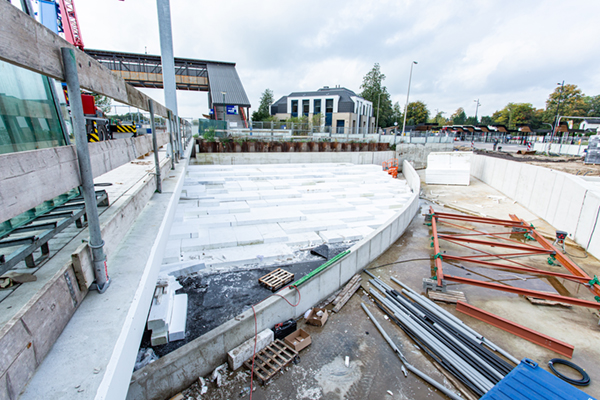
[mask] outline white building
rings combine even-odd
[[[316,91],[310,92],[295,92],[281,98],[271,106],[271,114],[281,121],[294,117],[307,116],[311,122],[314,115],[321,115],[320,124],[325,132],[332,128],[334,133],[344,133],[359,134],[375,132],[375,119],[373,115],[373,106],[371,102],[357,95],[351,90],[341,87],[330,88],[326,86]]]

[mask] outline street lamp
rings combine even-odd
[[[476,109],[475,118],[477,124],[478,122],[477,116],[478,114],[478,108],[481,104],[480,105],[479,99],[473,101],[476,102]]]
[[[223,96],[223,110],[224,108],[223,120],[225,121],[226,112],[226,108],[225,99],[226,92],[222,91],[224,92],[221,92]]]
[[[561,88],[557,104],[556,119],[555,123],[550,139],[547,150],[547,154],[549,154],[550,148],[559,125],[559,110],[563,92],[564,88],[564,81],[563,79],[562,83],[558,83],[556,84],[561,86]]]
[[[378,98],[378,107],[377,111],[376,126],[377,131],[379,131],[378,122],[379,113],[380,105],[381,89],[380,90]]]
[[[402,132],[402,136],[404,136],[405,132],[406,120],[407,112],[407,108],[409,100],[410,88],[411,83],[413,66],[418,63],[416,61],[412,61],[411,66],[409,78],[408,89],[407,94],[407,98],[405,106],[404,118]],[[394,138],[394,145],[396,142],[396,138]]]

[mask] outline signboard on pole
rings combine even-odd
[[[239,115],[239,107],[236,105],[227,105],[227,114],[230,115]]]

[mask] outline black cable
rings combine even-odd
[[[397,264],[408,262],[416,261],[420,261],[431,260],[431,257],[426,257],[428,258],[417,258],[413,259],[403,260],[398,261],[377,266],[369,268],[366,268],[365,271],[370,270],[376,269],[387,266]]]
[[[548,364],[553,373],[558,377],[563,380],[571,384],[579,386],[586,386],[590,384],[590,378],[584,369],[569,361],[563,359],[555,358],[550,360]],[[578,380],[570,378],[564,375],[559,372],[554,368],[554,364],[562,364],[572,368],[582,375],[582,378]]]

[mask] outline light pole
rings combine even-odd
[[[404,118],[402,132],[402,136],[404,136],[405,132],[406,120],[407,112],[407,108],[409,100],[410,88],[411,83],[413,66],[418,63],[416,61],[412,61],[411,66],[409,78],[409,81],[407,94],[407,98],[405,106]],[[396,137],[393,142],[396,143]]]
[[[557,83],[557,85],[561,85],[561,88],[557,104],[556,119],[555,123],[550,139],[547,150],[547,154],[549,154],[550,148],[559,125],[559,110],[563,92],[564,88],[564,81],[563,79],[562,83]]]
[[[476,102],[476,109],[475,118],[477,124],[478,122],[477,116],[478,114],[478,108],[481,104],[480,105],[479,99],[473,101]]]
[[[378,98],[378,107],[377,111],[376,126],[377,131],[379,131],[378,122],[379,113],[380,107],[380,102],[381,92],[381,88],[380,91]]]

